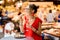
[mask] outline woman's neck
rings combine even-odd
[[[35,17],[33,16],[31,14],[27,16],[29,16],[29,18],[33,19]]]

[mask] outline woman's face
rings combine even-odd
[[[29,7],[30,6],[26,6],[25,8],[24,6],[22,13],[27,14],[25,15],[29,15],[33,12],[32,11]]]

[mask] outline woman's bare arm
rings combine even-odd
[[[39,21],[39,26],[37,31],[33,26],[32,29],[36,34],[41,35],[41,25],[42,25]]]
[[[39,26],[37,31],[35,32],[39,35],[41,35],[41,25],[42,25],[39,21]]]

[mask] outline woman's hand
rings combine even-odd
[[[26,27],[32,29],[32,31],[36,32],[35,31],[37,30],[33,27],[28,23],[27,22]]]
[[[30,28],[35,32],[38,31],[33,27]]]

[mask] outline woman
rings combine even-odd
[[[27,39],[28,40],[42,40],[41,33],[41,26],[42,22],[39,18],[34,16],[35,13],[37,12],[38,6],[33,5],[35,4],[31,4],[27,6],[27,8],[26,6],[24,11],[25,13],[25,20],[24,29],[24,33]]]

